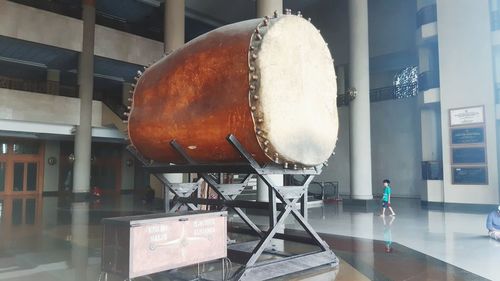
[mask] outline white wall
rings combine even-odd
[[[315,178],[315,181],[338,181],[339,185],[339,193],[343,195],[350,195],[350,169],[349,136],[349,106],[338,107],[339,119],[339,128],[338,139],[334,153],[336,153],[328,161],[329,165],[323,168],[322,174]]]
[[[441,116],[439,106],[438,104],[434,104],[426,107],[422,107],[420,112],[421,132],[421,138],[422,160],[425,161],[441,161],[442,157],[442,149],[441,142],[442,144],[441,133],[441,125],[440,120]]]
[[[405,99],[393,100],[371,103],[372,160],[372,174],[374,194],[382,194],[382,181],[387,178],[391,180],[391,184],[394,196],[419,198],[423,183],[421,179],[421,153],[420,130],[420,115],[417,109],[418,99],[414,97]]]
[[[45,141],[44,169],[44,175],[43,192],[58,191],[59,183],[59,177],[60,155],[60,145],[59,141]],[[48,165],[48,159],[53,156],[57,162],[53,165]]]
[[[489,9],[488,0],[437,0],[440,71],[440,91],[441,99],[444,187],[444,202],[464,203],[493,204],[498,203],[498,186],[495,106],[493,73]],[[449,109],[472,106],[485,105],[486,135],[489,185],[452,185],[450,162],[449,131]]]
[[[419,198],[424,183],[421,179],[421,155],[420,132],[420,115],[417,109],[418,98],[410,98],[399,100],[393,100],[371,103],[372,168],[373,194],[382,194],[381,180],[389,178],[393,184],[393,195],[399,197],[406,197]],[[350,184],[349,131],[349,107],[339,107],[339,135],[335,153],[328,161],[329,165],[323,169],[323,173],[317,177],[315,181],[339,181],[339,191],[341,195],[350,195]]]
[[[0,88],[0,119],[37,122],[42,123],[74,125],[79,125],[80,105],[80,99],[74,98],[36,93]],[[102,119],[102,103],[98,101],[93,101],[92,114],[92,127],[101,127]]]
[[[0,3],[0,35],[62,48],[80,52],[82,48],[82,42],[83,24],[81,20],[53,13],[8,1],[2,0]],[[163,43],[135,35],[119,31],[96,24],[95,37],[95,55],[122,61],[143,65],[147,65],[159,59],[163,54]]]

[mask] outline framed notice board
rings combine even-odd
[[[456,147],[452,149],[452,164],[485,164],[486,160],[485,147]]]
[[[451,128],[451,144],[454,145],[478,144],[484,144],[485,140],[484,127],[468,127],[464,128]]]
[[[455,126],[459,126],[475,124],[480,124],[484,123],[484,106],[480,105],[480,106],[469,107],[465,108],[457,108],[449,110],[449,121],[451,127]]]
[[[479,167],[452,167],[452,184],[463,185],[487,185],[488,181],[487,166],[483,166]]]
[[[452,180],[452,184],[457,185],[488,185],[487,147],[486,140],[485,109],[483,105],[473,107],[449,109],[450,143],[450,157]]]

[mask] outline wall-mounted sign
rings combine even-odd
[[[450,125],[453,126],[476,124],[484,123],[484,106],[473,107],[456,109],[450,109]]]
[[[484,135],[484,127],[473,127],[471,128],[455,128],[451,130],[451,141],[452,145],[463,144],[480,144],[484,143],[485,138]]]
[[[452,148],[452,164],[485,164],[486,162],[485,148],[483,147],[463,147],[461,148]]]
[[[453,184],[475,185],[487,185],[488,183],[487,171],[487,167],[452,167]]]

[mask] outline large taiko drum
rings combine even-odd
[[[137,82],[134,92],[128,126],[131,145],[147,159],[170,163],[184,163],[183,159],[170,145],[171,140],[176,140],[192,158],[200,163],[238,162],[242,159],[225,138],[230,134],[235,135],[244,147],[261,164],[276,163],[289,167],[308,167],[324,163],[333,152],[337,140],[338,120],[336,102],[336,79],[332,57],[326,44],[319,32],[308,20],[296,15],[284,15],[278,17],[250,20],[221,27],[196,38],[146,69]]]

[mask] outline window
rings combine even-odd
[[[15,192],[19,192],[23,191],[24,183],[24,163],[14,163],[14,180],[13,189]]]
[[[418,68],[415,66],[410,66],[398,72],[394,77],[393,83],[394,89],[394,94],[397,99],[407,98],[415,96],[418,94]]]
[[[15,143],[13,146],[13,150],[15,154],[38,154],[39,152],[39,143],[23,142],[25,143]]]
[[[6,162],[0,162],[0,192],[4,192],[5,190],[5,185],[6,167]]]

